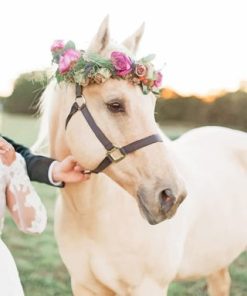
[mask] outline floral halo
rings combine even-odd
[[[144,94],[146,94],[151,91],[155,94],[159,94],[159,89],[162,82],[162,75],[160,71],[155,71],[153,64],[149,62],[154,59],[155,55],[150,55],[134,62],[129,56],[121,52],[116,51],[112,51],[110,59],[105,58],[96,53],[90,52],[77,51],[74,42],[70,41],[66,43],[61,40],[56,40],[51,47],[52,56],[53,56],[52,62],[58,64],[58,67],[56,71],[55,76],[58,82],[64,81],[66,82],[77,83],[84,86],[95,83],[98,84],[102,83],[111,78],[121,78],[141,87]]]

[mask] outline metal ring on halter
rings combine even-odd
[[[85,169],[80,172],[83,173],[85,175],[89,175],[93,172],[92,171],[88,169]]]
[[[86,104],[86,101],[84,96],[82,94],[80,97],[76,97],[75,100],[75,101],[77,104],[80,110],[83,106],[87,105]]]

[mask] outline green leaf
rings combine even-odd
[[[59,83],[64,80],[64,77],[58,72],[57,71],[55,75],[56,77],[58,83]]]
[[[75,44],[73,41],[70,40],[65,44],[64,49],[64,50],[71,49],[76,49]]]
[[[57,63],[58,65],[60,57],[60,53],[54,53],[53,56],[52,63]]]
[[[143,94],[145,94],[145,95],[149,93],[149,90],[147,85],[141,84]]]
[[[102,68],[106,68],[110,70],[111,71],[113,70],[113,66],[111,60],[108,59],[103,57],[96,53],[92,52],[88,52],[86,58],[87,59],[88,59],[99,66],[100,67]]]
[[[151,54],[141,59],[140,62],[144,64],[148,64],[150,62],[155,58],[155,54]]]
[[[160,93],[160,92],[159,88],[158,88],[154,86],[152,87],[152,91],[155,95],[159,95]]]

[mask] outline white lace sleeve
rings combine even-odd
[[[45,208],[36,192],[33,187],[27,174],[25,162],[23,158],[20,154],[16,153],[16,159],[10,166],[6,166],[6,171],[9,178],[8,183],[6,197],[7,205],[12,216],[21,231],[31,233],[41,233],[45,229],[47,221],[47,217]]]
[[[6,167],[2,162],[0,157],[0,234],[1,236],[4,222],[4,216],[6,205],[6,189],[8,181],[7,175],[5,169]]]

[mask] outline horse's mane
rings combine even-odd
[[[39,105],[40,123],[40,127],[38,136],[34,144],[32,145],[31,150],[36,153],[48,154],[49,148],[49,126],[53,103],[55,99],[54,92],[56,84],[56,83],[53,79],[47,86],[45,90],[40,98]]]

